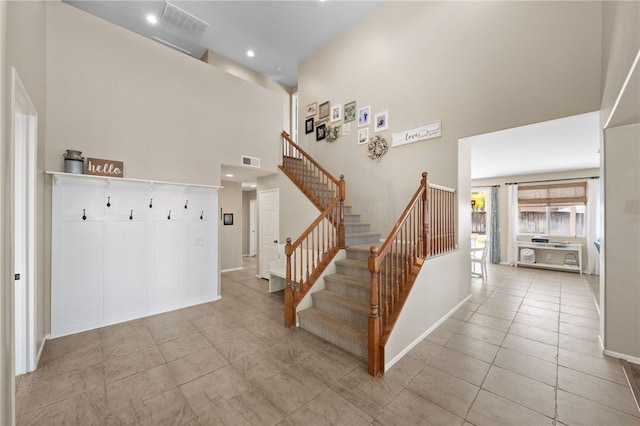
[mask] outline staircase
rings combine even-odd
[[[336,273],[324,277],[325,289],[312,293],[312,307],[298,312],[299,325],[308,331],[366,361],[367,357],[367,328],[370,306],[370,290],[371,274],[368,268],[368,258],[370,254],[370,248],[372,244],[379,245],[380,234],[370,232],[370,224],[360,222],[360,215],[351,213],[351,207],[345,205],[346,259],[335,261]]]

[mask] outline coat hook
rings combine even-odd
[[[131,220],[133,220],[133,210],[131,210],[129,218]]]
[[[112,206],[111,205],[110,200],[110,196],[108,196],[108,201],[106,205],[108,207]]]
[[[184,208],[187,209],[188,207],[188,200],[186,200],[185,203]]]
[[[202,211],[200,217],[201,220],[203,220],[203,212],[205,211]]]
[[[167,219],[170,220],[171,218],[171,210],[169,210],[169,213]]]
[[[153,198],[151,198],[150,201],[149,208],[152,208],[153,206]]]
[[[86,221],[87,218],[86,213],[86,209],[83,209],[83,214],[82,219]]]

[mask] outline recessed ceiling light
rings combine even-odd
[[[255,56],[255,52],[252,50],[248,50],[246,53],[248,57],[253,57]]]
[[[231,174],[227,174],[224,176],[228,177],[232,177],[235,175]]]
[[[149,14],[146,16],[146,20],[150,23],[153,24],[157,24],[158,21],[155,15]]]

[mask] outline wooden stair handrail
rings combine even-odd
[[[384,352],[385,346],[425,259],[450,252],[455,249],[455,190],[448,188],[427,184],[427,172],[424,172],[418,189],[396,223],[380,248],[372,245],[368,262],[370,274],[370,311],[368,323],[368,372],[374,376],[384,373]]]
[[[330,173],[325,169],[318,163],[304,150],[297,145],[295,141],[292,140],[287,132],[283,131],[281,135],[286,140],[291,144],[295,145],[294,149],[302,153],[305,158],[309,161],[324,174],[337,185],[339,185],[339,180],[337,179]],[[283,155],[284,157],[284,150]]]
[[[296,307],[321,275],[340,249],[345,247],[344,204],[346,196],[346,185],[342,174],[338,180],[334,177],[291,139],[287,133],[283,131],[283,163],[280,167],[283,171],[310,200],[313,204],[321,210],[320,214],[294,242],[288,237],[285,249],[286,261],[285,274],[286,284],[284,297],[285,307],[284,318],[285,326],[296,326]],[[305,182],[297,179],[294,173],[286,168],[285,158],[297,159],[301,157],[313,166],[322,177],[333,183],[333,187],[327,187],[330,191],[334,191],[335,196],[325,207],[314,195],[313,189],[304,187]],[[293,152],[300,154],[293,157],[287,154]]]

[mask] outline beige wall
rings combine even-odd
[[[208,49],[202,59],[202,60],[232,75],[270,90],[281,96],[282,104],[284,113],[283,116],[282,129],[290,133],[291,119],[291,107],[290,96],[295,90],[287,87],[264,76],[225,57]]]
[[[640,124],[605,129],[605,142],[604,163],[605,177],[604,186],[606,195],[605,214],[605,251],[604,336],[604,345],[605,349],[622,355],[623,358],[630,356],[640,361],[640,162]]]
[[[637,281],[640,271],[640,177],[640,149],[638,143],[640,139],[640,101],[637,89],[640,85],[640,71],[637,65],[627,91],[623,91],[623,83],[632,70],[632,64],[640,53],[640,2],[603,2],[603,95],[601,111],[601,124],[612,123],[603,132],[601,155],[603,159],[604,195],[604,225],[603,262],[600,292],[602,296],[601,335],[606,353],[640,362],[640,288]],[[615,103],[618,98],[631,100],[631,102],[623,102],[614,110]]]
[[[340,137],[335,143],[316,142],[313,136],[300,134],[300,144],[335,175],[345,174],[348,198],[357,210],[368,210],[374,228],[384,233],[388,232],[418,185],[421,171],[428,171],[430,182],[457,188],[457,140],[464,137],[597,110],[600,102],[600,4],[596,2],[386,2],[361,21],[304,62],[299,67],[299,90],[301,110],[309,103],[327,101],[343,104],[356,100],[358,107],[370,105],[373,113],[388,109],[390,130],[381,133],[389,142],[392,133],[423,125],[435,120],[442,120],[442,137],[391,149],[379,162],[368,159],[366,145],[356,145],[357,124],[353,123],[352,135]],[[304,117],[300,117],[299,128],[303,129]]]
[[[499,185],[498,192],[498,217],[500,233],[500,247],[501,263],[506,263],[508,255],[508,189],[505,183],[512,183],[563,179],[586,178],[600,175],[600,169],[586,169],[573,171],[550,173],[528,175],[510,176],[482,179],[477,179],[472,181],[472,191],[476,190],[480,187],[487,187]],[[563,236],[562,240],[583,244],[583,269],[586,268],[588,259],[587,252],[587,244],[593,244],[584,238],[564,238]],[[519,240],[525,241],[530,237],[519,237]]]
[[[242,184],[234,182],[225,181],[221,182],[223,187],[220,191],[220,206],[223,214],[228,213],[234,214],[233,225],[224,225],[222,219],[220,222],[220,238],[219,242],[220,258],[220,270],[224,271],[242,268],[242,221],[243,213],[242,190]]]
[[[63,166],[62,154],[67,147],[80,150],[87,156],[125,161],[125,177],[217,185],[220,181],[220,164],[239,165],[241,154],[259,157],[263,168],[276,171],[283,110],[280,96],[173,50],[62,3],[49,3],[47,27],[48,77],[47,169],[60,171]]]

